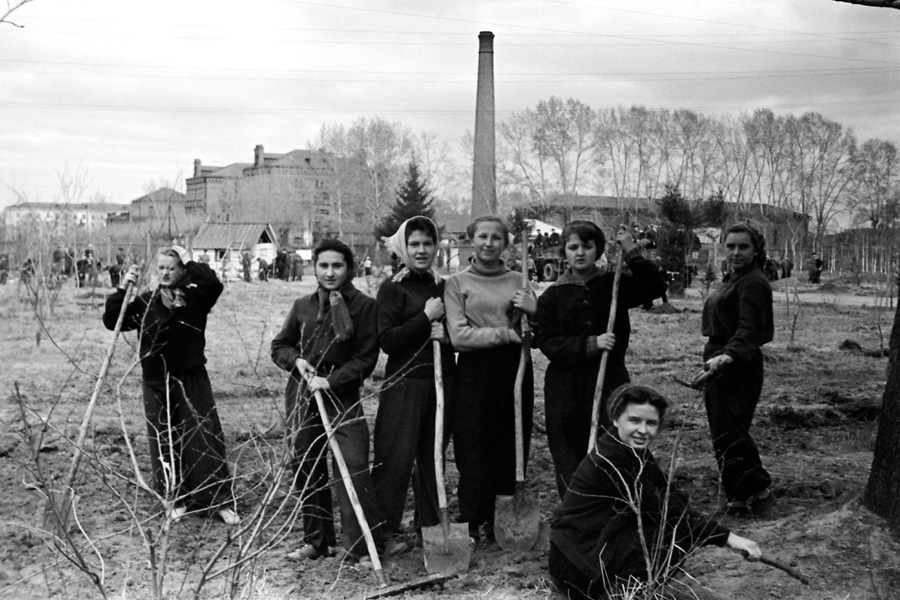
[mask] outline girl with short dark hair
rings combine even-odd
[[[614,272],[595,266],[606,248],[606,238],[598,225],[588,221],[572,221],[563,231],[560,255],[566,261],[567,270],[538,298],[536,344],[550,361],[545,376],[544,392],[548,443],[554,463],[558,493],[563,498],[570,477],[587,452],[591,426],[592,410],[602,351],[609,352],[601,402],[601,426],[608,425],[605,402],[611,390],[631,380],[625,362],[631,329],[628,310],[661,296],[665,291],[665,284],[653,263],[643,257],[628,231],[622,230],[615,236],[629,270],[621,275],[614,330],[606,333],[611,306]]]
[[[685,557],[695,547],[708,544],[725,546],[754,560],[761,558],[761,551],[755,542],[732,533],[725,527],[691,510],[687,497],[670,484],[651,453],[650,447],[660,431],[668,404],[663,396],[651,388],[627,384],[614,391],[608,401],[609,428],[602,433],[595,450],[584,458],[571,478],[570,486],[551,522],[549,569],[555,584],[572,599],[599,599],[651,579],[658,583],[666,582],[677,573]]]

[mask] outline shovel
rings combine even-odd
[[[513,496],[497,496],[495,504],[495,534],[498,543],[503,550],[521,552],[530,550],[536,545],[540,524],[540,513],[538,504],[527,493],[525,486],[525,477],[523,439],[522,397],[525,372],[530,355],[530,347],[531,335],[528,324],[527,316],[523,313],[522,318],[522,347],[514,388],[516,472],[515,492]],[[522,273],[523,288],[528,291],[528,278],[527,269],[523,263]],[[527,237],[523,231],[522,238],[522,251],[523,257],[527,256]]]
[[[111,361],[126,312],[133,285],[130,280],[126,285],[123,301],[120,310],[106,354],[97,377],[93,392],[85,412],[74,447],[72,461],[63,486],[58,490],[47,490],[47,499],[43,514],[42,525],[45,530],[60,537],[65,537],[70,526],[74,524],[74,505],[77,500],[74,489],[74,485],[83,452],[83,445],[86,438],[93,412],[96,406],[103,383]]]
[[[333,452],[334,458],[338,465],[342,480],[356,516],[362,530],[368,552],[378,584],[382,588],[388,585],[384,574],[371,531],[351,479],[350,473],[337,441],[334,437],[334,431],[325,406],[321,391],[317,390],[314,394],[317,405],[329,443]]]
[[[468,526],[463,523],[450,523],[443,469],[443,458],[444,394],[442,372],[441,347],[439,340],[433,340],[434,372],[436,399],[434,457],[439,507],[441,515],[441,522],[439,526],[422,527],[422,533],[425,567],[429,574],[453,574],[468,567],[471,556],[468,538]]]

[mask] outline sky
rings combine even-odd
[[[100,196],[124,204],[146,193],[148,186],[167,183],[181,190],[196,158],[213,165],[252,161],[255,144],[277,154],[308,147],[324,124],[348,123],[361,116],[400,121],[416,132],[432,131],[455,148],[474,124],[479,31],[493,31],[497,122],[552,96],[580,99],[595,109],[637,105],[674,110],[684,108],[711,115],[737,115],[768,107],[778,115],[818,112],[853,129],[860,141],[876,137],[900,144],[900,10],[867,7],[826,0],[756,0],[751,2],[626,0],[455,0],[448,2],[413,0],[257,0],[253,3],[192,0],[125,2],[118,0],[32,0],[0,24],[0,209],[21,199],[46,202]]]

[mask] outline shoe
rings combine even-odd
[[[410,545],[406,541],[400,540],[396,540],[388,543],[386,551],[386,555],[391,556],[397,556],[405,553],[411,550]]]
[[[356,563],[355,563],[358,568],[365,569],[374,570],[374,566],[373,562],[371,558],[368,554],[362,555],[353,555],[356,556]],[[379,561],[383,563],[383,559]],[[348,555],[354,553],[349,553]]]
[[[187,507],[182,505],[175,505],[168,513],[168,519],[173,523],[177,523],[181,521],[186,515],[188,511]]]
[[[765,492],[765,496],[757,495],[750,503],[749,511],[753,514],[759,516],[764,516],[769,512],[776,502],[776,497],[774,493],[767,489]]]
[[[319,558],[328,557],[329,553],[327,546],[323,547],[318,547],[311,544],[306,544],[298,549],[287,554],[287,558],[293,560],[318,560]]]
[[[227,525],[231,526],[240,525],[241,520],[237,513],[233,509],[228,507],[220,508],[216,513],[221,520]]]

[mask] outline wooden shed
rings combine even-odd
[[[258,259],[263,257],[269,264],[273,261],[278,248],[277,236],[273,227],[267,223],[207,223],[201,227],[191,244],[192,260],[207,262],[220,274],[220,278],[227,280],[239,278],[242,271],[241,256],[244,251],[249,251],[253,260],[252,270],[255,278],[258,267]]]

